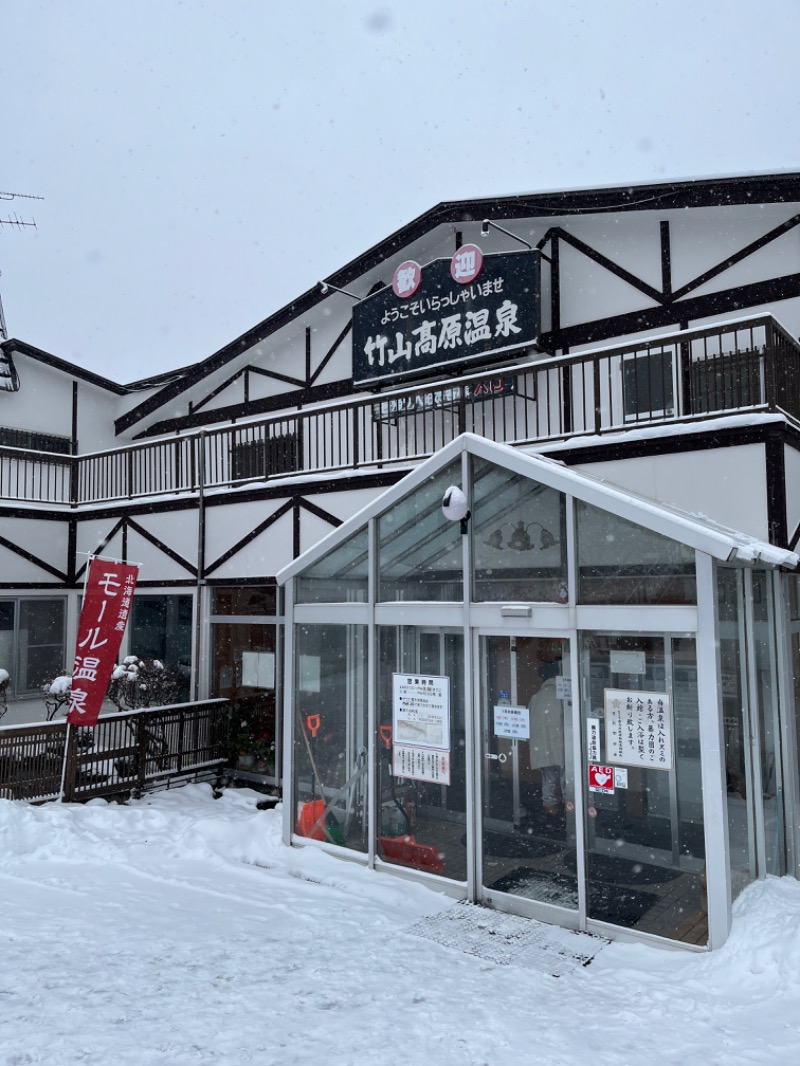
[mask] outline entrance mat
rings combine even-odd
[[[627,927],[635,926],[659,899],[657,895],[631,888],[591,881],[588,891],[588,916],[593,919]],[[578,905],[577,881],[573,878],[545,873],[529,867],[521,867],[493,883],[490,888],[537,901],[576,909]]]
[[[526,832],[511,833],[507,834],[496,831],[490,831],[483,834],[483,851],[485,856],[517,858],[537,858],[549,856],[562,849],[558,842],[538,838]],[[466,833],[461,838],[462,845],[466,846]]]
[[[601,854],[588,854],[588,876],[590,881],[615,883],[621,885],[661,885],[672,881],[681,876],[683,871],[627,859],[621,857]],[[571,872],[576,872],[577,866],[576,852],[572,850],[564,856],[564,866]]]
[[[597,818],[597,831],[598,835],[611,840],[623,840],[629,843],[668,852],[672,852],[673,842],[673,829],[669,819],[648,814],[642,818],[632,818],[621,811],[599,810]],[[702,859],[705,855],[704,830],[703,824],[681,821],[677,827],[680,853]]]
[[[412,934],[501,965],[514,965],[536,970],[558,977],[568,974],[588,965],[609,941],[599,936],[565,929],[469,903],[459,903],[445,912],[422,919],[405,931]]]

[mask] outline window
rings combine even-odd
[[[633,353],[623,359],[623,392],[625,421],[647,420],[656,417],[672,416],[675,412],[674,352],[671,348]]]
[[[461,484],[461,465],[459,461],[434,475],[412,493],[392,506],[378,521],[379,566],[379,600],[384,601],[416,600],[425,601],[460,601],[463,597],[462,550],[459,522],[446,521],[442,516],[442,499],[447,487]]]
[[[212,615],[235,616],[257,616],[261,615],[274,616],[276,612],[277,586],[252,585],[244,586],[221,586],[213,589],[213,598]]]
[[[473,597],[476,602],[515,600],[547,602],[567,602],[566,509],[564,495],[535,481],[479,459],[473,459],[473,515],[471,523],[474,566]]]
[[[279,773],[280,724],[275,713],[279,703],[278,685],[280,678],[279,650],[276,617],[278,606],[276,585],[253,586],[220,586],[213,589],[211,628],[211,671],[209,696],[231,699],[233,706],[231,742],[238,772],[255,773],[261,780],[271,778],[277,784]]]
[[[190,689],[192,654],[192,595],[135,595],[130,627],[130,653],[142,659],[159,660],[169,672],[174,685],[175,696],[170,702],[187,702],[190,697]]]
[[[40,691],[42,685],[71,667],[71,659],[66,662],[64,636],[66,614],[65,599],[31,598],[0,600],[0,666],[11,675],[10,694],[20,695]]]
[[[296,597],[297,603],[366,602],[368,597],[368,531],[364,529],[304,571],[297,580]]]
[[[579,602],[586,604],[696,604],[695,551],[686,545],[578,500],[577,519],[579,578]]]
[[[293,810],[297,811],[296,833],[323,840],[362,852],[368,849],[367,820],[368,781],[366,776],[368,739],[367,718],[367,630],[365,626],[327,624],[316,626],[298,626],[295,631],[295,702],[297,729],[294,738]]]

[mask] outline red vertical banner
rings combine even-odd
[[[92,558],[90,562],[84,601],[79,621],[75,661],[72,677],[71,698],[67,719],[70,724],[94,727],[113,671],[131,608],[139,566]]]

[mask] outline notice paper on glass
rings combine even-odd
[[[392,751],[392,776],[446,785],[450,785],[450,752],[446,751],[394,744]]]
[[[604,694],[607,760],[612,763],[666,770],[673,770],[673,735],[672,712],[670,696],[662,692],[652,692],[605,689]]]
[[[319,693],[321,690],[321,658],[318,656],[302,655],[299,656],[299,690],[306,692],[312,692]]]
[[[251,687],[261,689],[275,689],[275,657],[274,652],[242,651],[242,673],[241,683],[243,687]]]
[[[505,737],[513,739],[529,739],[530,735],[529,716],[529,708],[522,706],[502,705],[494,705],[494,736]]]
[[[433,748],[450,751],[450,677],[426,675],[393,674],[393,736],[395,744],[409,744],[418,747]]]

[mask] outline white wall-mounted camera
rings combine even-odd
[[[445,491],[442,501],[442,510],[445,517],[450,521],[461,523],[461,533],[466,535],[470,512],[467,497],[459,487],[452,485]]]

